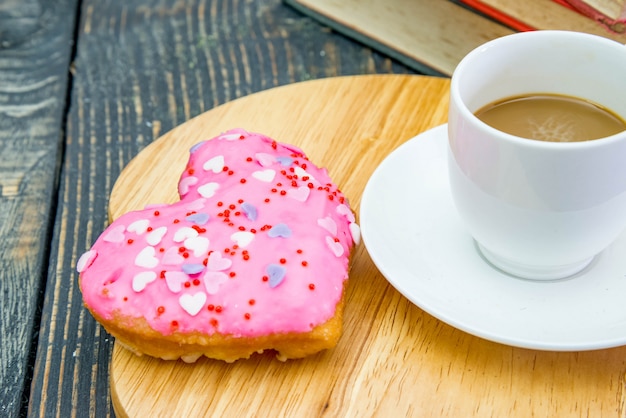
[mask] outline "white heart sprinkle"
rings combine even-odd
[[[306,186],[301,186],[301,187],[290,189],[287,190],[287,196],[291,198],[301,202],[305,202],[308,198],[310,193],[310,189]]]
[[[220,155],[210,159],[204,163],[203,168],[206,171],[211,171],[214,173],[218,173],[222,172],[225,164],[224,156]]]
[[[139,235],[145,233],[149,225],[149,221],[144,219],[140,220],[138,220],[130,224],[127,228],[128,232],[133,232]]]
[[[256,235],[252,233],[247,231],[239,231],[234,233],[230,237],[232,241],[236,242],[239,247],[244,248],[248,246],[254,239]]]
[[[203,185],[198,188],[197,190],[200,195],[206,198],[209,198],[215,195],[215,193],[219,188],[219,184],[214,182],[210,182]]]
[[[344,251],[344,249],[340,242],[336,242],[334,238],[329,236],[326,236],[326,243],[329,249],[333,252],[336,257],[339,257],[343,255]]]
[[[182,286],[184,282],[185,282],[189,279],[188,275],[183,272],[177,271],[165,271],[165,278],[166,284],[169,290],[174,293],[178,293],[182,290]]]
[[[228,277],[225,273],[213,271],[207,271],[203,277],[206,290],[209,294],[214,295],[219,291],[220,286],[224,283],[228,281]]]
[[[198,183],[198,178],[193,176],[191,176],[181,179],[178,185],[178,191],[180,196],[185,196],[189,191],[189,187]]]
[[[105,235],[103,236],[103,240],[107,242],[114,243],[118,243],[124,241],[125,237],[124,233],[127,228],[123,225],[118,225],[113,228],[109,229]]]
[[[240,139],[242,135],[241,134],[231,133],[229,134],[223,134],[221,135],[216,139],[220,140],[224,140],[231,141]]]
[[[360,243],[360,238],[361,236],[360,229],[359,225],[353,222],[349,224],[349,229],[351,233],[352,238],[356,246]]]
[[[206,253],[209,247],[210,243],[209,239],[202,237],[199,236],[195,237],[187,238],[184,242],[184,246],[188,249],[193,250],[194,256],[199,257],[205,253]]]
[[[179,243],[185,241],[186,239],[198,236],[198,232],[193,228],[189,227],[180,227],[176,232],[174,236],[173,241]]]
[[[253,172],[252,175],[255,179],[265,182],[269,182],[273,181],[274,178],[276,173],[275,170],[271,169],[264,169],[266,170],[261,170]]]
[[[324,217],[326,218],[321,218],[317,220],[317,224],[329,232],[334,236],[338,235],[337,234],[337,226],[334,220],[330,217]]]
[[[165,253],[161,261],[163,265],[179,265],[183,263],[185,259],[179,252],[177,247],[170,247]]]
[[[355,217],[353,213],[350,208],[346,205],[345,204],[341,204],[337,206],[336,211],[341,215],[347,216],[346,217],[349,222],[355,222]]]
[[[155,251],[154,247],[147,246],[138,253],[135,259],[135,265],[146,268],[153,268],[157,266],[159,261],[155,256]]]
[[[208,270],[215,271],[221,271],[226,270],[231,267],[232,261],[227,258],[223,258],[221,252],[217,251],[213,251],[209,256],[207,266]]]
[[[181,306],[189,315],[194,316],[198,314],[206,302],[207,296],[204,292],[198,292],[193,295],[189,294],[184,294],[179,298],[179,302]]]
[[[185,208],[190,211],[196,211],[204,208],[204,207],[206,200],[205,198],[200,198],[195,200],[188,204]]]
[[[295,174],[301,179],[304,177],[308,177],[308,181],[312,182],[314,185],[318,186],[319,182],[309,173],[299,166],[295,166],[294,170],[294,174]]]
[[[146,236],[146,240],[149,245],[155,246],[159,244],[166,233],[167,231],[167,227],[163,226],[152,231]]]
[[[274,164],[276,160],[274,156],[270,154],[264,153],[257,153],[256,152],[255,157],[260,165],[263,167],[268,167]]]
[[[157,276],[155,272],[151,271],[147,271],[136,274],[133,278],[132,283],[132,289],[136,292],[140,292],[144,290],[148,284],[156,280]]]
[[[94,250],[90,250],[82,254],[77,263],[76,268],[79,273],[81,273],[87,269],[93,262],[96,258],[98,253]]]

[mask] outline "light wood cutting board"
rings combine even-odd
[[[310,357],[281,363],[268,353],[230,364],[202,358],[194,365],[135,356],[116,344],[110,368],[110,380],[115,413],[120,417],[188,417],[205,416],[228,417],[299,417],[334,416],[363,417],[493,416],[497,417],[566,416],[626,417],[626,347],[586,352],[544,352],[510,347],[480,339],[448,326],[417,308],[388,284],[361,245],[355,252],[346,302],[344,333],[337,347]],[[325,166],[358,211],[363,188],[376,167],[394,148],[423,131],[446,122],[449,80],[418,76],[380,75],[322,79],[268,90],[220,106],[193,119],[171,131],[142,151],[125,169],[115,185],[110,202],[110,215],[113,219],[130,210],[143,208],[146,204],[176,201],[176,183],[187,159],[189,146],[233,127],[243,127],[304,148],[313,162]]]

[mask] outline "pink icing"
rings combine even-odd
[[[324,170],[313,165],[298,148],[278,143],[265,136],[235,129],[193,147],[187,167],[179,182],[180,201],[171,205],[155,206],[123,215],[111,224],[79,261],[77,268],[81,274],[81,288],[85,303],[102,318],[110,319],[116,311],[128,316],[145,318],[152,328],[166,335],[176,331],[252,337],[280,332],[306,332],[331,318],[341,297],[347,273],[350,249],[359,238],[359,230],[347,201]]]

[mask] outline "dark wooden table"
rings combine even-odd
[[[164,133],[192,117],[228,101],[261,90],[315,78],[372,73],[411,73],[410,69],[328,29],[276,0],[0,0],[0,380],[0,416],[112,416],[107,372],[113,341],[83,308],[75,270],[76,261],[107,225],[107,200],[112,187],[122,168],[143,148]]]

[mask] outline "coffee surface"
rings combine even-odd
[[[626,130],[626,121],[611,111],[597,104],[581,99],[567,96],[547,94],[534,94],[507,98],[487,105],[477,111],[476,116],[484,122],[497,129],[516,136],[536,140],[556,142],[574,142],[591,140],[603,138],[617,133]]]

